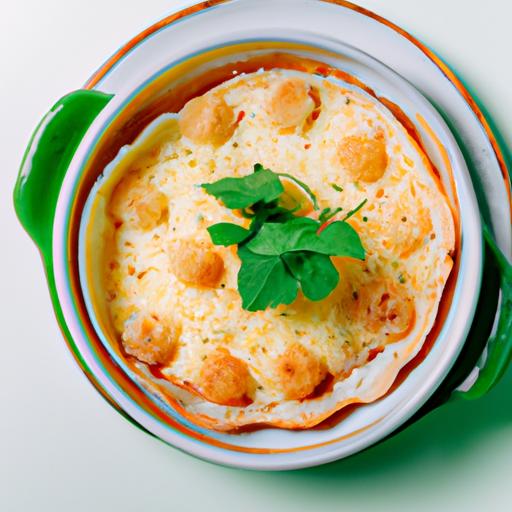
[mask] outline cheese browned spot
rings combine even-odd
[[[191,100],[185,105],[180,114],[179,123],[179,127],[182,134],[193,142],[200,144],[210,144],[219,146],[225,143],[232,135],[236,127],[233,110],[225,101],[224,98],[214,95],[208,95],[195,98]]]
[[[313,110],[315,107],[315,103],[308,93],[309,89],[308,85],[301,79],[293,78],[281,81],[273,88],[268,107],[268,112],[271,118],[281,126],[286,128],[300,125]]]
[[[395,194],[394,205],[387,206],[388,216],[377,214],[370,216],[365,226],[370,236],[379,237],[383,248],[395,254],[397,258],[406,259],[416,252],[424,247],[434,229],[432,221],[432,212],[423,204],[423,199],[414,196],[414,188],[410,187],[399,194]]]
[[[156,315],[152,315],[141,313],[135,313],[125,324],[125,328],[122,334],[122,343],[126,352],[140,360],[149,364],[164,364],[169,363],[174,354],[176,343],[178,336],[177,330],[173,323],[169,321],[161,321]]]
[[[204,361],[200,371],[199,377],[200,391],[207,399],[213,402],[224,405],[238,405],[249,394],[250,382],[250,374],[248,369],[246,363],[233,356],[226,350],[218,349],[209,355]]]
[[[143,230],[149,231],[165,220],[168,212],[168,200],[165,194],[161,191],[138,172],[131,172],[125,176],[115,188],[112,195],[110,205],[110,212],[117,221],[125,222]]]
[[[378,278],[352,291],[351,296],[346,298],[345,306],[349,315],[356,321],[365,326],[370,333],[387,333],[387,337],[392,334],[394,339],[400,339],[408,332],[415,317],[414,301],[408,296],[406,288],[387,279],[378,279]]]
[[[294,343],[287,348],[284,353],[280,355],[277,361],[276,371],[282,391],[287,399],[296,400],[304,398],[312,393],[316,387],[324,378],[326,374],[326,370],[316,356],[309,351],[302,345],[298,343]]]
[[[380,179],[384,174],[386,170],[388,162],[388,156],[386,150],[386,143],[383,134],[379,133],[372,138],[369,138],[365,135],[360,136],[352,135],[343,138],[338,145],[337,151],[340,164],[348,173],[354,181],[360,181],[372,183]]]
[[[180,240],[170,247],[170,254],[172,269],[175,275],[183,282],[197,286],[214,287],[218,285],[224,271],[224,263],[222,257],[211,247],[205,243],[197,242],[193,240]]]

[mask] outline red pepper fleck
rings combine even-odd
[[[236,122],[236,124],[238,124],[244,119],[245,115],[245,111],[241,110],[238,115]]]
[[[376,356],[380,353],[384,351],[384,347],[382,346],[381,346],[374,348],[370,349],[368,355],[367,362],[369,362],[376,358]]]

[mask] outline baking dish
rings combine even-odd
[[[505,159],[489,126],[468,92],[438,58],[398,28],[349,3],[308,0],[291,1],[238,0],[225,2],[206,2],[176,14],[151,27],[118,52],[90,80],[84,88],[60,100],[40,123],[27,150],[15,191],[15,205],[20,220],[41,250],[56,313],[63,333],[80,366],[99,391],[125,416],[165,441],[202,458],[234,466],[263,469],[280,469],[310,466],[347,456],[379,441],[451,397],[478,397],[493,385],[506,367],[510,354],[510,267],[503,253],[510,254],[510,186]],[[202,70],[246,59],[252,54],[274,52],[311,56],[354,75],[401,108],[420,133],[428,153],[448,183],[453,172],[452,199],[459,203],[461,244],[453,295],[432,347],[392,392],[376,403],[357,409],[341,423],[325,430],[294,432],[271,429],[235,436],[210,432],[192,425],[138,386],[127,368],[111,352],[95,317],[90,291],[80,273],[85,255],[80,248],[80,225],[88,225],[86,198],[102,168],[157,114],[172,107],[165,100],[182,80],[190,79]],[[373,37],[360,38],[361,30]],[[499,320],[494,321],[500,300]],[[496,331],[488,344],[494,322]],[[488,153],[483,161],[482,148]]]

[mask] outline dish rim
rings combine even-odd
[[[201,4],[197,4],[197,6],[193,6],[191,7],[196,7],[200,6],[201,8],[200,10],[204,9],[213,5],[223,3],[227,3],[230,1],[228,0],[216,0],[218,1],[204,2]],[[347,2],[346,2],[338,0],[320,0],[320,1],[332,3],[340,5],[344,5],[346,7],[351,5],[353,6],[354,5]],[[357,7],[359,6],[354,6],[356,10],[360,11],[362,8]],[[327,460],[323,460],[319,462],[316,463],[320,463],[327,462]],[[188,8],[179,12],[187,11],[192,8]],[[284,469],[282,468],[278,468],[275,467],[271,468],[268,469]],[[83,370],[83,364],[82,362],[81,364],[79,360],[80,367],[81,365]],[[376,15],[372,16],[377,18],[381,18]],[[68,343],[72,343],[73,342],[68,339]],[[505,168],[505,175],[507,174],[506,167]],[[507,176],[505,179],[506,183],[507,181]],[[400,32],[404,32],[400,29],[399,30]],[[100,393],[103,390],[99,389]],[[314,465],[312,464],[304,464],[307,465]],[[471,103],[470,105],[468,101],[469,106],[471,107]],[[64,337],[68,338],[68,335]],[[175,16],[177,15],[173,15],[171,16]],[[333,458],[337,458],[339,457],[335,457]],[[247,467],[246,465],[243,467]],[[500,161],[499,158],[498,161]],[[367,10],[362,10],[365,11]],[[178,14],[180,13],[175,13]],[[369,13],[372,14],[374,13]],[[124,45],[127,46],[129,45]]]
[[[299,463],[290,464],[284,467],[280,468],[275,467],[275,465],[269,466],[269,467],[258,464],[254,467],[258,467],[258,469],[283,469],[286,467],[302,467],[306,465],[308,466],[325,462],[327,462],[328,458],[324,456],[321,461],[313,462],[310,460],[306,463],[301,464]],[[116,106],[114,98],[114,104],[106,107],[106,111],[110,111],[111,114],[115,110],[114,107]],[[398,425],[393,426],[391,430],[393,430],[407,418],[401,415]],[[250,466],[246,463],[242,464],[235,464],[243,467],[248,467]],[[341,456],[338,454],[334,454],[331,460],[335,459]],[[226,463],[226,460],[221,460],[215,459],[216,462]],[[433,391],[437,386],[438,382],[434,385],[431,384]],[[353,450],[357,452],[360,448],[359,447]],[[453,363],[453,362],[448,365],[448,369]],[[176,442],[172,442],[173,445],[176,446]],[[210,460],[212,460],[212,457],[206,457]],[[348,455],[348,453],[343,453],[344,456]],[[202,458],[206,455],[201,454]],[[380,438],[384,437],[381,434]],[[478,266],[481,268],[481,265]],[[411,414],[414,412],[413,410]]]

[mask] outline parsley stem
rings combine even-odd
[[[319,217],[319,221],[323,223],[327,222],[328,221],[341,211],[342,211],[342,207],[338,207],[334,209],[329,208],[325,208],[320,214]]]
[[[365,205],[368,200],[369,199],[364,199],[357,207],[347,213],[347,214],[343,219],[344,222],[354,215]]]

